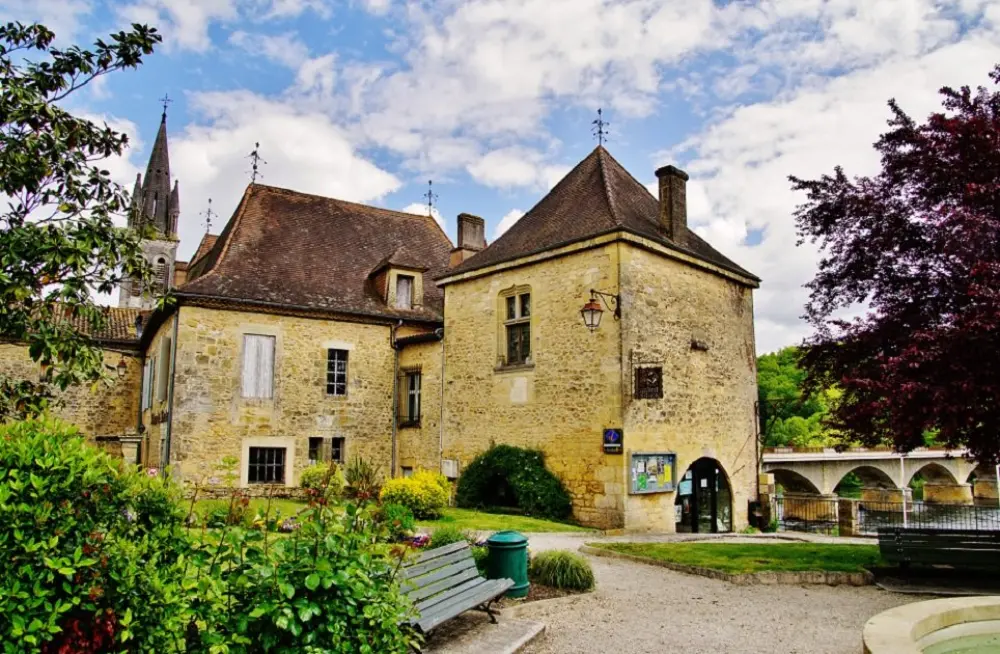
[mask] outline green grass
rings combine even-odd
[[[805,571],[844,572],[858,572],[881,563],[878,547],[873,545],[814,544],[806,543],[744,544],[722,543],[589,543],[590,546],[654,560],[710,568],[734,574],[774,571],[800,572]]]
[[[522,532],[586,532],[591,530],[573,524],[517,515],[507,514],[482,512],[469,509],[453,508],[445,508],[441,519],[418,521],[418,526],[431,531],[437,528],[445,526],[452,526],[462,530],[479,531],[491,531],[514,530]]]
[[[270,514],[273,518],[279,510],[282,518],[294,516],[307,506],[306,502],[298,500],[273,498],[270,501]],[[195,501],[195,510],[202,515],[218,507],[229,507],[230,499],[204,499]],[[250,510],[263,516],[267,512],[268,504],[267,498],[256,498],[250,500]]]

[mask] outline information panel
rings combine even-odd
[[[676,453],[654,453],[632,452],[630,456],[629,468],[630,472],[630,494],[641,494],[671,492],[675,490],[676,466]]]

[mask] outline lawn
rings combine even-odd
[[[305,501],[276,498],[271,498],[270,503],[270,513],[271,517],[281,516],[286,517],[294,516],[308,505]],[[216,508],[228,508],[230,500],[226,499],[205,499],[196,501],[195,509],[199,514],[204,515]],[[268,509],[268,498],[256,498],[250,500],[250,510],[263,516]]]
[[[840,572],[858,572],[881,563],[877,545],[812,544],[808,543],[743,544],[725,543],[588,543],[593,547],[656,560],[710,568],[734,574],[774,571],[800,572],[805,571]]]
[[[458,508],[445,508],[442,518],[435,520],[418,521],[418,526],[430,531],[442,526],[452,526],[463,530],[476,531],[492,531],[513,530],[524,532],[586,532],[591,530],[573,524],[510,514],[480,512],[475,510]]]

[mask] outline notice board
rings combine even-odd
[[[629,464],[630,478],[629,494],[640,494],[672,492],[676,489],[676,454],[671,452],[658,452],[654,453],[638,452],[631,452]]]

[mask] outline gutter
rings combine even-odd
[[[441,367],[439,384],[440,388],[439,421],[439,464],[438,473],[442,473],[443,461],[444,437],[445,376],[445,367],[444,328],[438,328],[434,332],[438,337],[441,343]]]
[[[396,337],[396,331],[403,325],[403,321],[399,320],[397,324],[393,325],[390,329],[390,346],[393,351],[394,366],[391,398],[392,408],[391,449],[391,467],[390,476],[395,479],[396,476],[398,451],[398,434],[397,425],[398,421],[399,365],[399,353],[400,349]]]

